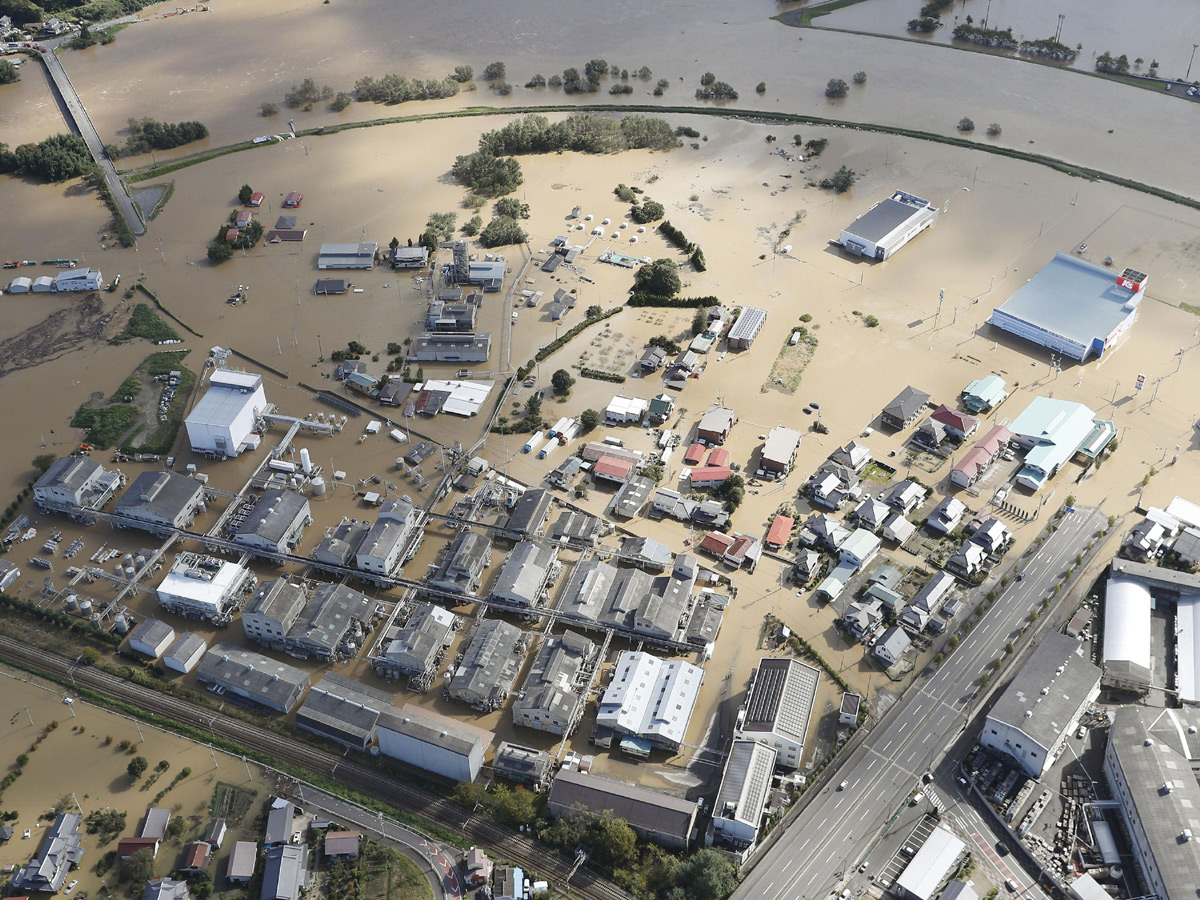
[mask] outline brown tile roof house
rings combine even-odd
[[[156,857],[160,839],[152,837],[129,837],[119,840],[116,850],[118,859],[125,860],[142,850],[147,849]]]
[[[197,874],[206,868],[211,858],[212,848],[210,844],[202,841],[195,841],[185,847],[178,871],[182,873]]]
[[[359,831],[342,831],[340,832],[328,832],[324,839],[324,857],[339,860],[350,860],[358,857],[362,835]]]

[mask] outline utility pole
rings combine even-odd
[[[1193,50],[1189,61],[1189,65],[1185,77],[1185,81],[1190,77],[1190,73],[1196,52],[1198,46],[1200,48],[1200,44],[1194,43],[1193,46]]]

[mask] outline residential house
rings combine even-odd
[[[990,517],[978,525],[972,533],[971,540],[984,548],[989,555],[997,555],[1003,552],[1012,540],[1013,535],[1002,521],[994,517]]]
[[[807,584],[820,568],[820,555],[814,550],[802,549],[798,553],[793,566],[792,575],[792,581],[798,585]]]
[[[715,407],[704,414],[697,427],[697,439],[709,444],[722,444],[726,441],[733,426],[737,422],[734,410],[723,407]]]
[[[929,419],[938,422],[944,426],[948,435],[955,440],[960,441],[967,439],[975,433],[980,421],[974,416],[951,408],[944,404],[940,404]]]
[[[884,617],[884,606],[881,600],[874,597],[852,602],[847,608],[841,619],[844,628],[856,640],[863,641],[882,624]]]
[[[862,528],[857,528],[842,544],[839,550],[841,563],[853,565],[856,570],[865,567],[876,557],[881,545],[880,538],[869,530]]]
[[[872,648],[872,656],[888,668],[897,664],[911,645],[911,640],[907,633],[899,626],[895,625],[887,629],[876,641]]]
[[[916,532],[916,526],[907,519],[898,511],[893,511],[882,527],[880,534],[883,539],[900,544],[904,543]]]
[[[645,351],[639,361],[640,368],[644,371],[649,372],[656,371],[662,368],[667,359],[667,353],[659,347],[655,346],[650,346]]]
[[[990,429],[953,467],[950,474],[950,481],[958,487],[970,487],[980,479],[999,457],[1013,435],[1009,428],[998,425]]]
[[[329,831],[325,834],[323,848],[326,859],[337,861],[348,861],[358,858],[362,839],[362,833],[358,831]]]
[[[189,900],[190,896],[188,882],[181,879],[153,878],[148,880],[142,894],[142,900]]]
[[[777,550],[788,544],[796,519],[778,513],[772,521],[767,533],[765,540],[766,547]]]
[[[935,450],[946,441],[948,434],[946,426],[941,422],[932,418],[927,418],[915,431],[912,438],[915,443],[921,445],[930,450]]]
[[[987,552],[984,547],[969,539],[962,543],[958,549],[946,562],[945,569],[967,579],[971,579],[983,571],[987,556]]]
[[[476,889],[491,883],[493,864],[486,852],[477,847],[471,847],[466,854],[464,860],[465,880],[469,888]]]
[[[896,430],[901,430],[913,425],[930,399],[930,395],[913,387],[909,386],[903,390],[887,405],[882,409],[881,420],[884,425]]]
[[[981,379],[973,380],[964,390],[962,396],[963,404],[969,412],[976,414],[982,414],[990,411],[1001,404],[1009,395],[1005,389],[1006,385],[1005,381],[997,375],[990,374]]]
[[[256,866],[258,847],[256,842],[250,841],[236,841],[233,846],[227,863],[226,880],[232,884],[247,884],[253,877]]]
[[[807,547],[814,547],[831,551],[837,551],[844,541],[850,536],[850,532],[839,520],[824,514],[816,514],[807,520],[799,535],[800,542]]]
[[[857,474],[862,472],[870,462],[872,458],[870,451],[866,446],[853,440],[845,445],[834,450],[829,457],[831,461],[847,468]]]
[[[767,478],[783,478],[790,472],[802,439],[801,432],[778,424],[768,434],[760,456],[760,467]]]
[[[1127,558],[1142,562],[1146,562],[1155,558],[1159,551],[1166,547],[1173,536],[1172,532],[1161,523],[1150,519],[1144,519],[1130,530],[1120,549],[1120,554]]]
[[[660,425],[668,419],[674,410],[675,402],[673,398],[665,394],[660,394],[652,398],[648,406],[647,419],[647,424],[654,426]]]
[[[907,515],[912,513],[922,505],[928,495],[928,491],[918,483],[910,479],[906,479],[895,486],[890,492],[885,501],[889,505]]]
[[[878,533],[894,510],[888,505],[871,497],[867,497],[863,500],[849,513],[848,518],[861,529],[865,529],[874,533]]]
[[[177,873],[185,875],[197,875],[206,869],[211,859],[213,847],[204,841],[195,841],[185,845]]]
[[[922,587],[899,617],[899,623],[916,632],[923,631],[933,618],[942,608],[949,599],[956,583],[953,575],[944,571],[939,571]]]
[[[945,534],[955,530],[958,526],[967,510],[965,504],[953,497],[945,497],[930,513],[926,521],[926,526],[933,532]]]
[[[827,463],[820,468],[809,484],[809,497],[816,505],[833,510],[840,509],[861,493],[859,487],[860,479],[850,467],[834,463]]]

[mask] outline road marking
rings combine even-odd
[[[889,740],[886,745],[882,748],[882,753],[886,753],[891,746],[894,741],[893,740]]]

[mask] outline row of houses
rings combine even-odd
[[[41,276],[32,279],[24,275],[13,279],[9,284],[7,290],[9,294],[18,294],[35,292],[66,292],[97,291],[101,289],[103,284],[101,270],[84,267],[62,272],[55,276]]]

